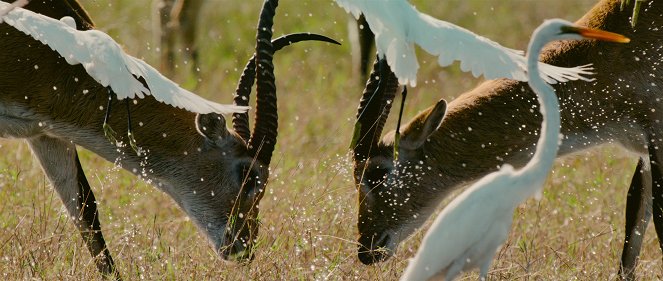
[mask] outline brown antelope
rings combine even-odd
[[[359,106],[360,139],[354,150],[354,176],[359,195],[359,259],[367,265],[390,257],[397,245],[422,224],[449,193],[496,170],[505,163],[520,167],[531,157],[541,123],[541,116],[536,108],[536,97],[526,83],[504,79],[487,81],[448,104],[443,100],[419,114],[402,128],[398,161],[394,161],[394,132],[388,133],[380,142],[380,135],[398,85],[393,74],[385,77],[385,86],[371,98],[377,86],[377,74],[372,73]],[[605,143],[615,143],[641,155],[629,190],[626,214],[626,234],[620,270],[628,278],[632,278],[641,246],[644,232],[653,211],[658,238],[663,237],[662,201],[651,198],[660,198],[663,193],[663,166],[659,165],[663,155],[657,148],[662,145],[663,125],[659,124],[663,117],[663,105],[656,96],[663,82],[663,69],[659,67],[663,45],[663,1],[646,1],[636,28],[629,26],[629,13],[620,11],[620,0],[602,0],[578,21],[579,25],[621,33],[632,39],[630,44],[619,45],[585,41],[564,41],[552,44],[545,49],[541,57],[544,62],[561,66],[593,65],[597,73],[594,82],[571,82],[554,85],[561,105],[563,139],[558,155],[564,155]]]
[[[138,156],[126,147],[117,147],[105,138],[102,127],[103,108],[107,101],[104,88],[89,76],[81,65],[69,65],[63,58],[46,46],[6,24],[0,24],[0,66],[0,130],[0,137],[25,139],[60,197],[80,232],[100,271],[106,275],[119,277],[101,231],[95,199],[78,158],[76,145],[80,145],[136,174],[170,195],[205,235],[221,258],[247,259],[252,257],[251,248],[258,232],[258,204],[263,195],[269,175],[269,165],[277,135],[276,91],[274,81],[272,59],[273,51],[293,42],[310,39],[307,34],[275,40],[271,45],[272,20],[278,0],[266,0],[258,27],[256,57],[247,66],[238,86],[235,104],[247,106],[251,85],[257,80],[257,102],[253,134],[248,127],[248,114],[234,115],[233,124],[236,132],[227,130],[224,116],[216,114],[199,115],[163,104],[148,96],[131,106],[134,120],[143,124],[136,132],[136,137],[147,152],[145,157]],[[89,16],[76,0],[31,1],[25,8],[54,18],[73,17],[81,30],[94,28]],[[126,129],[125,121],[111,120],[112,126]]]

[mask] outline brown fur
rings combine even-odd
[[[48,177],[73,217],[83,216],[82,220],[74,219],[93,256],[101,256],[95,261],[103,274],[117,274],[101,233],[94,201],[86,201],[92,194],[77,158],[75,145],[82,146],[150,182],[171,196],[208,238],[216,251],[224,258],[231,256],[242,259],[251,258],[251,246],[257,235],[257,205],[263,195],[269,174],[268,164],[254,158],[255,152],[250,152],[244,140],[226,129],[224,116],[214,114],[198,115],[160,103],[150,96],[130,102],[130,107],[135,137],[139,146],[146,151],[146,155],[138,156],[129,146],[117,147],[105,138],[102,126],[108,98],[107,90],[90,77],[81,65],[71,65],[48,47],[6,24],[0,24],[0,53],[0,108],[0,137],[19,138],[26,139]],[[70,16],[76,20],[79,30],[92,28],[93,24],[86,12],[75,0],[43,0],[31,2],[25,7],[54,18]],[[126,134],[127,127],[125,102],[114,99],[109,123],[119,134],[121,140],[127,143]],[[256,127],[261,129],[265,122],[276,122],[266,117],[264,123],[256,120]],[[258,89],[258,103],[265,99]],[[263,64],[271,65],[271,56]],[[267,57],[272,51],[265,51]],[[269,69],[265,75],[272,75]]]
[[[438,129],[431,132],[422,131],[422,123],[429,118],[432,108],[425,110],[404,126],[399,163],[395,168],[392,164],[393,133],[388,133],[377,149],[381,153],[365,162],[356,161],[355,179],[359,187],[359,240],[365,252],[359,254],[362,261],[369,263],[387,258],[389,254],[377,254],[371,252],[382,246],[392,249],[423,223],[437,205],[448,193],[493,171],[506,163],[516,166],[524,165],[533,154],[542,120],[535,95],[525,82],[502,79],[487,81],[448,104],[446,114]],[[594,82],[577,81],[553,85],[560,100],[562,125],[562,133],[565,137],[560,151],[561,155],[609,142],[617,143],[642,155],[647,155],[647,136],[663,134],[659,120],[663,119],[663,104],[657,102],[663,82],[663,70],[658,65],[663,54],[660,49],[663,44],[663,16],[663,1],[648,1],[635,30],[629,26],[630,11],[619,11],[619,0],[603,0],[576,23],[580,25],[620,33],[632,39],[631,44],[619,44],[591,41],[563,41],[550,44],[541,56],[543,61],[558,66],[576,66],[592,63],[596,73]],[[408,135],[419,135],[423,133],[429,136],[423,144],[412,148],[405,143]],[[635,241],[635,250],[624,255],[632,258],[623,265],[632,273],[640,245]],[[371,186],[366,182],[365,175],[383,179],[381,184]],[[387,232],[390,238],[380,244],[374,242]],[[387,168],[387,175],[374,172],[378,167]],[[639,221],[647,221],[646,212],[642,210]],[[641,200],[646,204],[652,201],[644,195]]]

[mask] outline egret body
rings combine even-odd
[[[485,279],[492,260],[496,252],[506,239],[512,223],[513,212],[519,204],[541,191],[544,182],[551,169],[558,150],[560,135],[560,122],[559,105],[553,88],[541,78],[538,57],[545,44],[553,40],[590,38],[607,41],[628,42],[627,38],[617,34],[578,27],[569,22],[557,19],[546,21],[535,30],[528,48],[527,65],[528,83],[537,95],[543,119],[541,134],[533,157],[523,168],[516,170],[510,165],[506,164],[498,171],[487,175],[471,186],[455,199],[440,213],[427,233],[416,255],[410,263],[400,280],[427,280],[433,277],[442,277],[446,280],[453,280],[459,273],[479,267],[481,279]]]
[[[462,71],[471,72],[476,77],[483,75],[486,79],[507,78],[526,82],[528,78],[526,71],[527,63],[522,51],[506,48],[497,43],[461,27],[435,18],[420,12],[406,0],[335,0],[339,5],[358,19],[362,13],[375,36],[376,46],[379,54],[386,57],[388,63],[398,79],[400,84],[409,84],[416,87],[416,74],[419,67],[415,52],[414,44],[418,45],[427,52],[438,57],[438,63],[442,66],[447,66],[458,60]],[[540,70],[540,75],[546,82],[551,83],[582,79],[582,74],[589,74],[590,67],[582,66],[571,68],[564,68],[541,63]]]
[[[88,74],[103,86],[110,87],[119,100],[127,98],[142,98],[146,95],[151,95],[158,101],[196,113],[206,114],[214,112],[223,114],[246,111],[247,107],[219,104],[205,99],[180,87],[175,83],[162,75],[155,69],[143,61],[125,53],[121,46],[107,34],[98,30],[77,30],[75,20],[69,16],[58,20],[20,8],[13,8],[12,4],[0,2],[0,10],[13,9],[1,18],[6,23],[47,45],[52,49],[57,52],[71,65],[81,64],[86,70]]]

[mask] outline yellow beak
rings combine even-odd
[[[630,39],[620,34],[615,33],[596,29],[585,28],[585,27],[574,26],[572,27],[568,27],[568,31],[576,33],[586,38],[612,42],[622,43],[626,43],[630,42]]]

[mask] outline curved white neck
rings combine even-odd
[[[540,77],[538,57],[546,42],[539,39],[536,31],[534,36],[530,42],[527,53],[528,71],[528,83],[537,96],[543,118],[542,126],[539,139],[537,143],[536,150],[531,160],[523,169],[538,169],[546,174],[550,171],[556,157],[559,145],[560,125],[560,120],[559,105],[557,97],[553,88],[549,85]]]

